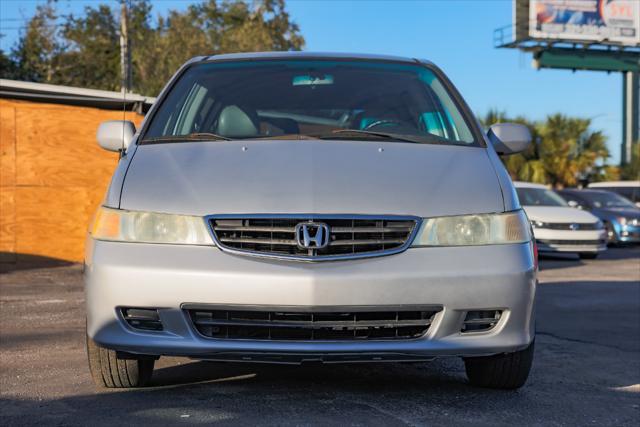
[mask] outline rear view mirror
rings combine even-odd
[[[120,151],[126,151],[130,144],[136,131],[135,126],[131,121],[115,120],[111,121],[106,121],[100,124],[98,128],[96,137],[99,145],[105,150],[117,152]]]
[[[509,155],[518,153],[524,151],[529,145],[532,139],[528,128],[524,125],[512,123],[498,123],[492,125],[488,130],[487,135],[497,153],[501,155]]]

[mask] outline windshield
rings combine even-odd
[[[516,188],[516,189],[520,203],[524,206],[568,206],[567,202],[560,196],[551,190],[539,188]]]
[[[585,199],[595,208],[635,208],[635,205],[627,199],[613,192],[597,191],[599,192],[584,192],[580,195]]]
[[[640,202],[640,187],[635,187],[631,186],[627,187],[618,186],[614,187],[604,187],[598,186],[594,188],[596,188],[599,190],[604,190],[616,193],[629,200],[633,202]]]
[[[152,118],[142,142],[179,142],[185,140],[270,138],[285,137],[291,138],[328,137],[335,139],[369,139],[384,138],[402,141],[450,144],[477,145],[470,129],[455,102],[435,74],[424,66],[373,61],[281,60],[260,60],[255,61],[221,62],[204,63],[193,66],[179,79]]]

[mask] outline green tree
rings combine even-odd
[[[17,79],[17,65],[13,58],[5,54],[5,52],[0,49],[0,78],[13,79]]]
[[[541,142],[539,151],[549,183],[554,187],[576,186],[580,180],[589,180],[599,162],[604,163],[609,156],[609,152],[606,146],[606,138],[601,131],[590,131],[591,119],[567,117],[561,114],[555,114],[547,117],[545,121],[537,126]]]
[[[189,6],[184,12],[170,11],[166,18],[160,17],[152,35],[144,38],[133,45],[134,65],[134,86],[136,91],[147,94],[157,94],[174,72],[188,59],[195,56],[235,52],[300,50],[304,45],[304,40],[297,25],[291,21],[285,9],[285,0],[265,0],[249,4],[243,1],[228,1],[220,2],[211,0]],[[135,79],[136,74],[143,78]],[[136,31],[141,27],[135,26]]]
[[[96,8],[87,6],[83,17],[68,16],[63,26],[62,35],[65,41],[65,48],[58,58],[59,62],[64,65],[56,76],[55,82],[61,84],[99,89],[116,90],[120,89],[120,73],[119,69],[120,57],[118,22],[107,5],[100,5]]]
[[[292,22],[286,10],[284,0],[263,0],[250,2],[238,0],[209,0],[190,5],[185,11],[169,11],[166,16],[158,16],[155,24],[151,14],[152,8],[150,0],[127,0],[128,17],[127,21],[132,60],[133,90],[148,95],[156,95],[179,66],[191,57],[233,52],[299,50],[305,45],[299,27]],[[63,16],[60,32],[56,30],[56,16],[53,2],[38,7],[38,13],[29,21],[28,29],[19,40],[12,57],[19,71],[20,79],[118,91],[121,85],[120,54],[120,11],[104,4],[86,7],[82,16]],[[3,74],[8,76],[9,63],[1,69]]]
[[[291,22],[288,14],[285,9],[284,0],[264,0],[256,4],[253,10],[244,2],[226,2],[222,4],[221,23],[222,32],[214,37],[220,41],[218,48],[219,52],[277,51],[300,50],[304,44],[304,40],[299,33],[299,28],[296,24]]]
[[[525,152],[503,157],[503,161],[512,178],[524,181],[549,184],[555,187],[575,186],[582,181],[593,181],[617,178],[617,168],[606,163],[609,156],[605,135],[600,131],[591,131],[591,120],[558,114],[550,115],[544,121],[532,122],[522,117],[510,119],[503,113],[491,109],[481,121],[485,124],[508,121],[520,123],[529,127],[533,142]]]
[[[620,178],[627,180],[640,180],[640,141],[636,141],[632,149],[631,158],[629,162],[621,168],[620,173]]]
[[[188,59],[195,56],[212,54],[215,50],[206,31],[212,23],[207,14],[213,14],[214,1],[213,6],[200,4],[189,6],[184,12],[170,11],[166,17],[160,17],[151,37],[140,41],[132,46],[134,66],[134,90],[148,95],[156,95],[176,70]]]
[[[57,72],[57,57],[61,51],[57,28],[57,17],[53,1],[49,1],[44,4],[38,5],[34,15],[27,24],[26,29],[21,35],[11,54],[15,66],[11,77],[21,80],[50,83]],[[5,72],[3,67],[3,77]]]

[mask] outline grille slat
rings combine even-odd
[[[374,239],[369,240],[338,240],[330,242],[329,246],[333,246],[356,245],[356,246],[363,245],[382,245],[397,244],[401,244],[406,241],[403,239],[380,239],[378,240]]]
[[[216,231],[236,231],[259,232],[288,232],[293,234],[295,231],[295,227],[282,227],[258,226],[240,226],[236,227],[232,226],[216,226]]]
[[[399,252],[407,248],[419,222],[419,218],[407,217],[335,216],[274,215],[237,217],[226,215],[222,218],[209,217],[209,222],[217,243],[222,249],[248,254],[289,258],[303,260],[322,260],[385,255]],[[325,247],[318,247],[305,248],[300,244],[296,226],[300,224],[319,224],[327,224],[329,237]]]
[[[332,228],[332,233],[376,233],[399,232],[410,232],[413,228],[412,224],[411,226],[391,227],[336,227]]]
[[[297,246],[297,242],[295,240],[281,239],[270,238],[266,239],[255,238],[237,237],[223,237],[218,239],[225,243],[252,243],[256,244],[279,245],[290,245]]]
[[[194,328],[202,335],[208,338],[225,339],[282,340],[385,340],[414,339],[425,335],[440,309],[420,309],[378,312],[374,311],[309,312],[257,311],[250,310],[242,311],[214,310],[196,308],[187,310]]]
[[[574,246],[595,245],[601,245],[606,242],[603,240],[557,240],[537,239],[537,243],[556,245],[569,245]]]
[[[419,326],[430,326],[431,320],[411,321],[341,321],[309,321],[311,322],[299,321],[280,322],[276,321],[262,321],[218,320],[198,319],[193,322],[198,326],[211,326],[215,325],[222,326],[244,326],[259,327],[282,328],[312,328],[319,329],[329,327],[356,327],[360,328],[381,327],[385,328]],[[486,321],[480,323],[487,323]]]

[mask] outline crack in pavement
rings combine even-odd
[[[536,335],[548,336],[559,340],[577,343],[584,344],[593,345],[608,348],[615,349],[623,352],[630,353],[640,353],[639,351],[622,348],[618,346],[590,341],[577,339],[573,338],[565,337],[548,332],[536,331]]]

